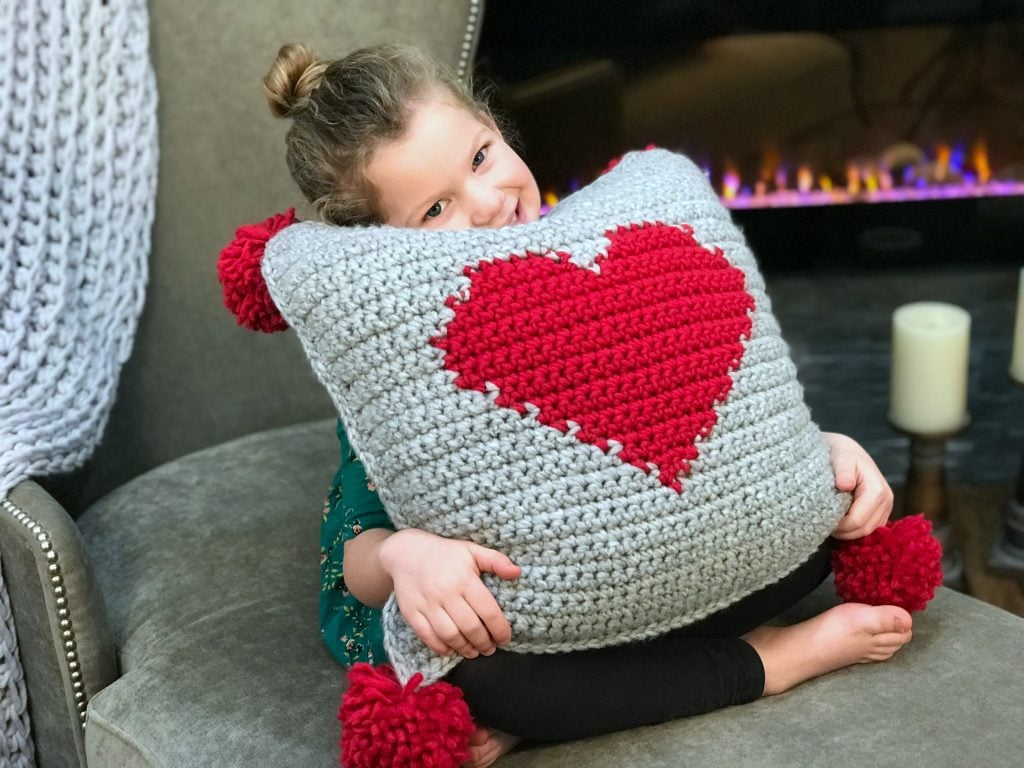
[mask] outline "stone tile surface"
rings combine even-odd
[[[903,483],[908,463],[909,437],[895,430],[887,421],[890,366],[892,311],[906,302],[930,300],[954,303],[970,311],[972,318],[969,384],[970,426],[948,443],[947,476],[948,483],[1006,483],[1016,476],[1024,449],[1024,388],[1014,384],[1008,373],[1017,293],[1018,270],[1012,267],[946,267],[939,269],[897,269],[850,271],[824,269],[815,273],[766,275],[769,296],[791,350],[815,420],[823,429],[846,433],[863,443],[892,484]]]

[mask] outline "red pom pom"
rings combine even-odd
[[[942,547],[931,534],[932,524],[922,514],[900,519],[877,529],[869,535],[858,540],[841,541],[831,557],[837,593],[845,602],[857,602],[875,605],[897,605],[911,612],[922,610],[933,597],[936,589],[942,582]]]
[[[345,768],[410,768],[424,766],[435,768],[457,768],[469,759],[469,739],[475,728],[460,689],[443,681],[419,687],[423,675],[417,674],[403,687],[388,664],[375,667],[365,663],[357,663],[348,671],[348,687],[342,699],[338,717],[342,721],[341,762]]]
[[[236,230],[235,239],[222,250],[218,262],[218,276],[223,288],[224,303],[237,318],[238,324],[267,333],[285,330],[289,327],[271,299],[261,271],[261,263],[267,242],[278,232],[296,221],[293,208],[282,214],[277,214],[260,223],[242,226]]]

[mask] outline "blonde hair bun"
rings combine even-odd
[[[415,48],[389,44],[359,48],[338,59],[321,59],[304,45],[288,44],[281,48],[263,83],[270,109],[276,116],[292,118],[286,137],[286,160],[291,175],[302,193],[323,220],[338,225],[382,224],[377,191],[364,172],[376,147],[401,138],[408,129],[414,101],[438,93],[447,94],[487,126],[495,125],[486,103],[474,95],[469,82],[458,79],[450,70]]]
[[[272,113],[278,118],[293,117],[296,110],[302,108],[311,93],[321,81],[328,62],[318,59],[312,50],[301,44],[287,44],[281,47],[269,71],[263,80],[264,92]]]

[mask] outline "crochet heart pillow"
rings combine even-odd
[[[655,149],[627,155],[613,170],[561,202],[547,217],[529,224],[498,229],[427,231],[386,227],[341,228],[313,222],[288,225],[268,242],[262,268],[273,301],[299,336],[316,374],[330,393],[353,444],[396,526],[420,528],[501,550],[523,569],[519,580],[484,579],[512,624],[510,651],[549,652],[598,647],[651,637],[691,623],[779,579],[804,562],[830,533],[849,504],[835,489],[827,449],[811,419],[752,254],[700,170],[684,157]],[[385,646],[402,685],[417,673],[429,684],[443,677],[461,658],[435,656],[404,622],[392,597],[384,609]]]

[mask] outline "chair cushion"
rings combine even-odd
[[[335,717],[342,690],[343,671],[322,643],[317,621],[319,528],[323,500],[339,455],[333,419],[262,433],[195,453],[143,475],[94,505],[78,520],[107,600],[123,676],[91,700],[85,749],[91,764],[128,766],[325,765],[336,763],[339,728]]]
[[[798,766],[802,768],[833,768],[837,766],[882,766],[894,768],[934,768],[938,766],[1017,766],[1024,754],[1024,731],[1016,725],[1024,714],[1024,667],[1020,664],[1024,619],[943,587],[927,609],[914,615],[914,639],[887,663],[852,666],[803,684],[785,694],[659,726],[623,732],[591,740],[517,751],[500,763],[500,768],[617,768],[621,766],[700,766],[704,768],[732,768],[736,766]],[[783,615],[785,624],[811,617],[835,604],[831,579]]]
[[[343,687],[343,673],[321,642],[317,625],[319,510],[338,455],[332,420],[256,434],[181,459],[144,475],[95,505],[79,521],[109,607],[124,675],[90,701],[85,751],[94,766],[337,766],[339,728],[335,715]],[[521,749],[501,761],[502,768],[621,766],[835,765],[1015,765],[1024,751],[1024,732],[1011,726],[1024,715],[1024,668],[1019,664],[1023,619],[943,588],[926,611],[916,616],[914,641],[887,664],[853,667],[803,685],[784,695],[682,721],[564,745]],[[790,620],[814,614],[836,601],[827,583],[791,611]]]

